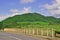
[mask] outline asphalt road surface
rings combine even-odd
[[[38,38],[34,37],[33,37],[25,35],[19,34],[21,35],[15,34],[4,32],[0,32],[0,40],[41,40],[41,39],[37,37]]]

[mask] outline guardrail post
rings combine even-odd
[[[53,34],[55,33],[53,29],[52,30],[52,39],[55,35]]]
[[[43,29],[41,29],[41,36],[43,36]]]
[[[37,36],[39,32],[38,31],[38,27],[37,30]]]
[[[33,36],[35,32],[35,31],[33,28]]]
[[[49,30],[47,28],[47,37],[49,34]]]

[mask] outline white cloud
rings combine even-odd
[[[55,2],[54,3],[50,5],[51,4],[45,4],[44,6],[53,16],[57,14],[60,14],[60,0],[55,0]]]
[[[17,9],[11,9],[10,12],[14,13],[18,13],[20,11]]]
[[[23,10],[14,9],[9,11],[13,13],[12,14],[11,16],[20,15],[22,14],[31,12],[31,7],[26,8],[25,6],[23,9]]]
[[[31,3],[35,1],[36,0],[20,0],[20,3]]]
[[[16,9],[9,11],[13,13],[12,14],[11,16],[20,15],[22,14],[31,12],[31,7],[26,8],[25,6],[23,9],[24,10],[20,10]]]
[[[21,12],[17,9],[11,9],[10,12],[11,14],[12,12],[11,16],[14,16],[19,14]]]
[[[21,12],[22,13],[26,13],[31,12],[31,7],[26,8],[25,6]]]
[[[8,15],[10,14],[6,15],[0,16],[0,21],[5,19],[9,17],[12,17],[16,15],[21,15],[22,14],[31,12],[31,7],[25,7],[21,10],[16,9],[12,9],[9,11],[13,14]]]
[[[5,16],[0,16],[0,21],[1,21],[11,16],[9,15],[3,15]]]
[[[0,16],[0,21],[4,19],[4,18]]]

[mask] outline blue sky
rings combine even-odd
[[[30,12],[36,12],[46,16],[50,16],[51,15],[56,17],[60,17],[60,5],[60,0],[0,0],[0,20],[2,20],[8,17],[10,17],[16,15],[22,14]],[[57,16],[55,15],[59,15],[59,16]]]

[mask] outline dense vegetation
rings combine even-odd
[[[3,29],[4,29],[3,24],[4,23],[0,22],[0,30]]]
[[[50,16],[44,16],[40,14],[36,13],[26,13],[22,15],[16,15],[12,17],[10,17],[2,21],[3,25],[3,27],[8,28],[53,28],[57,31],[60,31],[60,19],[58,18],[57,18]]]

